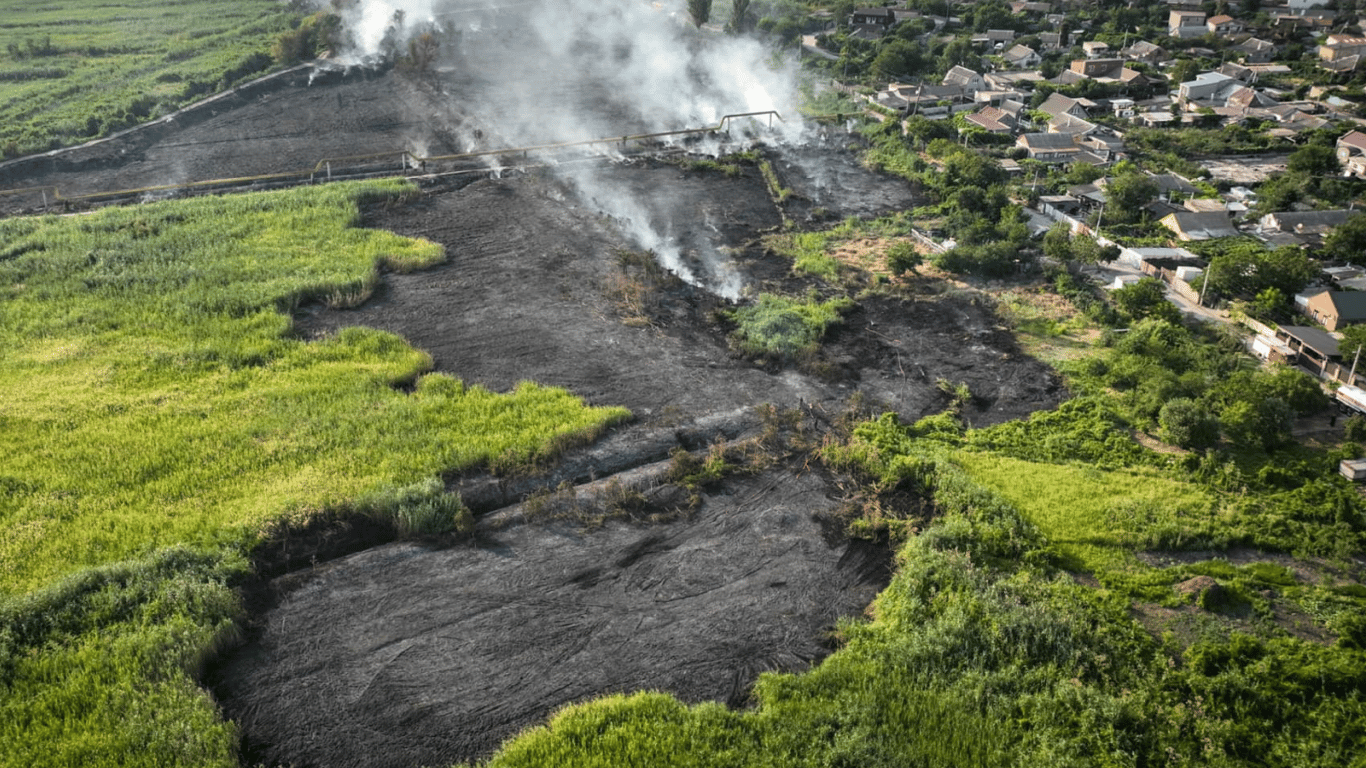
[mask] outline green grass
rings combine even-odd
[[[9,257],[0,262],[0,294],[5,302],[0,379],[0,429],[8,449],[0,463],[0,476],[10,489],[0,507],[0,523],[8,533],[0,547],[0,591],[21,592],[75,569],[136,555],[161,546],[243,535],[273,515],[337,504],[387,482],[405,484],[471,464],[532,458],[557,434],[587,431],[622,412],[587,408],[568,393],[527,384],[503,396],[428,371],[431,359],[391,334],[356,327],[312,344],[291,337],[288,309],[303,301],[366,290],[380,269],[415,269],[443,258],[439,246],[354,227],[358,200],[406,193],[400,182],[384,182],[103,210],[90,216],[0,221]],[[395,387],[416,384],[410,395]]]
[[[1132,551],[1147,549],[1170,549],[1211,544],[1212,530],[1220,520],[1218,500],[1197,484],[1177,481],[1152,468],[1102,470],[1082,465],[1041,463],[987,453],[966,452],[957,453],[956,460],[970,476],[1014,505],[1026,519],[1038,527],[1068,569],[1098,574],[1141,568]]]
[[[444,472],[479,464],[515,467],[548,455],[629,415],[623,409],[589,408],[566,391],[526,383],[502,395],[430,371],[431,359],[393,334],[356,327],[314,342],[293,337],[288,311],[311,299],[352,302],[372,289],[382,271],[420,269],[445,258],[436,244],[358,228],[360,204],[395,201],[415,191],[403,181],[382,181],[104,209],[91,215],[0,220],[0,441],[0,649],[0,765],[234,765],[237,736],[196,682],[203,660],[237,637],[238,599],[232,588],[247,576],[251,547],[282,522],[340,510],[381,518],[400,535],[422,536],[469,528],[469,515],[438,479]]]
[[[297,16],[277,0],[244,0],[228,3],[205,0],[117,0],[99,3],[65,0],[43,3],[0,0],[0,141],[0,154],[7,156],[37,152],[99,136],[168,111],[271,66],[270,46]]]

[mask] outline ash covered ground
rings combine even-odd
[[[1024,356],[972,293],[930,290],[863,298],[813,362],[759,365],[732,352],[719,311],[764,291],[799,295],[816,286],[760,246],[759,237],[818,207],[830,218],[877,215],[914,204],[903,183],[861,170],[843,135],[793,148],[777,140],[757,145],[796,194],[786,211],[774,203],[757,166],[733,176],[642,156],[593,160],[495,177],[468,175],[426,179],[418,200],[365,211],[364,225],[439,241],[450,256],[446,264],[416,274],[387,274],[375,295],[355,310],[304,307],[295,322],[298,334],[317,339],[351,324],[389,329],[432,354],[438,370],[501,392],[525,380],[567,388],[594,404],[628,406],[637,419],[540,472],[505,478],[474,470],[448,480],[480,515],[473,541],[375,544],[382,532],[322,532],[343,544],[316,543],[266,565],[282,574],[255,593],[252,639],[213,669],[210,682],[227,715],[242,726],[246,762],[303,766],[418,766],[485,758],[505,739],[569,703],[612,692],[659,688],[688,701],[716,700],[743,707],[754,678],[764,670],[801,670],[828,653],[835,620],[862,612],[890,575],[887,548],[839,536],[837,518],[849,485],[811,459],[811,449],[855,402],[915,419],[947,405],[937,381],[966,382],[975,396],[964,415],[976,425],[1016,418],[1057,403],[1062,387],[1046,366]],[[195,119],[5,172],[4,186],[60,185],[64,190],[97,191],[307,168],[322,158],[407,149],[429,154],[542,137],[512,133],[470,111],[476,84],[498,70],[450,66],[440,78],[366,73],[309,84],[303,74],[227,99]],[[771,460],[692,495],[666,479],[671,451],[704,452],[717,443],[768,446]],[[598,124],[658,129],[596,87],[573,88],[544,67],[536,88],[519,92],[523,107],[565,92],[584,101],[604,100]],[[628,515],[599,519],[621,487],[638,494]],[[649,248],[691,283],[639,260]],[[774,413],[791,415],[773,449]]]

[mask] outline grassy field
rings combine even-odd
[[[279,0],[243,0],[226,4],[207,0],[114,0],[98,3],[65,0],[43,3],[0,0],[0,155],[11,157],[81,142],[154,117],[272,66],[271,46],[296,16]]]
[[[406,182],[387,181],[106,209],[89,215],[0,221],[0,438],[6,446],[0,462],[0,747],[2,765],[232,765],[236,737],[194,680],[203,659],[234,637],[239,608],[231,587],[247,574],[246,555],[273,524],[335,509],[379,515],[399,531],[453,529],[458,508],[434,478],[447,471],[478,464],[522,465],[630,415],[621,409],[589,408],[566,391],[527,384],[501,395],[429,371],[431,359],[391,334],[356,327],[316,342],[294,338],[288,311],[308,300],[352,304],[372,290],[382,270],[420,269],[445,258],[438,245],[356,227],[360,204],[410,195]]]

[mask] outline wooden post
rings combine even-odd
[[[332,173],[330,164],[330,160],[326,164],[327,178],[329,182],[332,180]]]

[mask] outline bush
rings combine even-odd
[[[1219,425],[1217,420],[1201,406],[1187,398],[1178,398],[1169,401],[1161,408],[1158,419],[1163,440],[1180,447],[1201,450],[1211,447],[1217,442],[1219,435]]]

